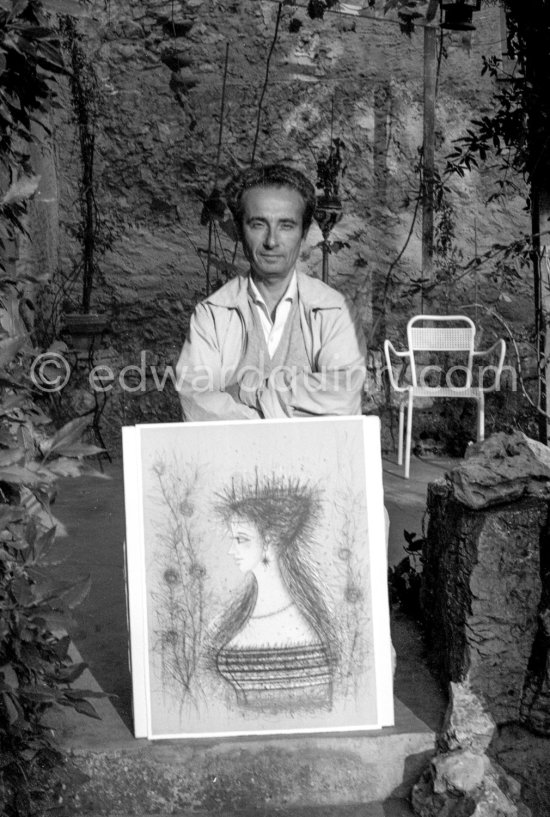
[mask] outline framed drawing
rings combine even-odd
[[[178,738],[366,730],[394,723],[381,460],[378,418],[345,417],[289,420],[162,424],[123,428],[125,496],[127,527],[127,567],[135,737]]]

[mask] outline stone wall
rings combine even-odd
[[[140,353],[146,349],[162,370],[176,360],[192,307],[205,293],[205,255],[208,233],[200,218],[205,196],[251,160],[259,105],[279,6],[270,0],[187,0],[117,0],[117,4],[92,0],[92,16],[78,21],[84,49],[98,76],[99,103],[96,127],[95,193],[105,251],[99,258],[92,307],[110,314],[112,329],[107,354],[118,353],[120,366],[141,364]],[[417,207],[419,151],[422,139],[423,30],[408,38],[382,13],[380,0],[365,19],[328,13],[323,21],[310,21],[302,7],[283,6],[258,132],[256,161],[291,159],[314,178],[317,158],[327,151],[332,135],[345,141],[346,170],[341,186],[345,215],[333,233],[330,282],[350,296],[359,308],[374,353],[386,335],[400,339],[407,318],[421,310],[420,296],[410,282],[420,277],[420,220]],[[489,112],[493,81],[480,74],[481,56],[501,53],[499,8],[486,5],[475,17],[476,29],[467,48],[457,33],[445,38],[446,58],[441,60],[437,107],[437,154],[439,166],[472,115]],[[78,180],[81,167],[68,89],[53,122],[57,177],[58,203],[57,272],[44,302],[75,309],[79,301]],[[520,199],[484,205],[495,184],[493,174],[473,172],[452,182],[449,198],[455,210],[456,245],[466,259],[527,227]],[[177,419],[180,413],[171,388],[157,389],[148,369],[145,389],[129,393],[114,388],[109,397],[109,444],[116,445],[120,423]],[[451,312],[479,298],[499,302],[498,285],[483,278],[454,281],[451,276],[422,306]],[[320,230],[313,227],[302,257],[306,270],[319,275],[321,265]],[[530,318],[530,293],[525,287],[525,297],[500,303],[505,319]],[[232,261],[235,248],[228,237],[216,230],[212,241],[217,256]],[[228,68],[221,148],[217,162],[223,78],[226,53]],[[489,317],[476,314],[486,336],[494,334]],[[288,31],[291,17],[303,23],[297,32]],[[244,264],[239,251],[234,262]]]

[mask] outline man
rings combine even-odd
[[[323,283],[296,270],[296,265],[315,210],[315,189],[305,176],[292,168],[279,164],[249,169],[228,184],[226,195],[250,268],[247,276],[233,279],[198,305],[191,319],[189,331],[177,365],[177,378],[184,419],[194,421],[360,414],[365,372],[366,349],[364,335],[353,306],[340,294]],[[389,518],[385,508],[386,550],[388,541]],[[395,671],[395,651],[392,644],[392,666]]]
[[[365,344],[363,332],[352,306],[339,292],[295,269],[302,245],[312,221],[315,207],[315,189],[302,173],[281,164],[249,168],[227,186],[226,195],[250,268],[248,276],[237,276],[197,306],[177,366],[178,388],[185,420],[247,419],[359,414],[361,410],[361,395],[365,377]]]

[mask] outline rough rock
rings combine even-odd
[[[548,546],[549,506],[545,496],[527,496],[505,505],[474,510],[458,500],[450,482],[439,481],[428,486],[429,525],[422,556],[424,564],[422,598],[431,657],[444,682],[450,683],[450,701],[439,745],[440,751],[413,789],[411,800],[415,813],[423,817],[526,817],[532,813],[521,801],[522,786],[486,755],[498,737],[495,725],[526,720],[526,713],[550,724],[550,707],[545,706],[548,689],[548,658],[550,642],[550,550]],[[526,439],[517,438],[512,452],[509,438],[499,437],[489,449],[504,460],[518,456],[531,462],[530,471],[544,477],[550,463],[547,453]],[[471,460],[480,456],[474,451]]]
[[[515,803],[503,793],[498,784],[496,777],[493,771],[485,780],[472,817],[521,817],[522,814],[525,817],[531,813],[525,805]]]
[[[431,768],[425,771],[420,779],[413,787],[410,800],[414,813],[420,817],[471,817],[475,808],[475,802],[470,795],[460,794],[445,794],[435,793],[433,789],[433,772]]]
[[[457,752],[437,757],[412,789],[411,802],[414,812],[421,817],[530,817],[531,811],[516,798],[517,786],[509,785],[509,779],[499,767],[493,765],[488,758],[479,755],[478,768],[484,767],[484,773],[476,786],[469,788],[476,776],[471,774],[464,775],[464,753]],[[453,782],[452,786],[446,787],[447,778],[441,776],[440,769],[445,769],[445,775],[450,776]],[[468,788],[462,790],[456,786],[465,783]],[[468,764],[470,770],[475,767],[470,760]]]
[[[481,754],[487,750],[493,738],[496,727],[494,719],[485,709],[479,696],[472,691],[468,678],[464,682],[458,683],[450,682],[449,687],[449,704],[443,729],[442,743],[448,751],[463,748]]]
[[[442,794],[448,790],[468,794],[478,790],[482,784],[489,762],[485,756],[466,750],[460,750],[456,752],[437,756],[433,760],[434,779],[433,784],[434,792]]]
[[[538,734],[550,736],[550,572],[549,503],[544,496],[529,495],[516,502],[477,511],[471,510],[456,500],[448,484],[440,482],[430,485],[428,503],[430,522],[423,556],[424,568],[422,595],[433,659],[445,683],[469,680],[475,693],[483,696],[485,704],[498,723],[523,722]],[[521,449],[529,448],[540,464],[541,474],[549,455],[537,442],[527,440]],[[452,684],[452,694],[464,695],[465,687]],[[450,727],[447,747],[455,748]]]
[[[533,483],[550,480],[550,449],[519,431],[511,434],[502,433],[494,434],[485,441],[471,446],[467,449],[465,463],[451,470],[449,477],[454,496],[458,501],[471,508],[480,509],[518,499],[533,488]]]
[[[490,714],[484,711],[482,700],[472,692],[468,681],[462,684],[453,684],[443,733],[439,751],[412,790],[411,801],[414,812],[421,817],[530,817],[531,812],[521,801],[522,786],[485,753],[493,736],[495,726]]]
[[[444,684],[469,680],[472,690],[483,699],[484,705],[498,724],[519,719],[522,696],[538,625],[539,604],[541,599],[540,544],[545,535],[548,522],[548,504],[543,498],[531,496],[509,504],[478,511],[471,510],[456,500],[448,486],[438,483],[429,485],[428,494],[429,525],[423,552],[423,575],[422,598],[430,656]]]

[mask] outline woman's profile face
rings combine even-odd
[[[256,525],[252,522],[246,519],[239,517],[233,517],[230,522],[230,529],[232,542],[228,552],[233,556],[238,567],[243,573],[254,570],[261,562],[264,555],[264,542]]]

